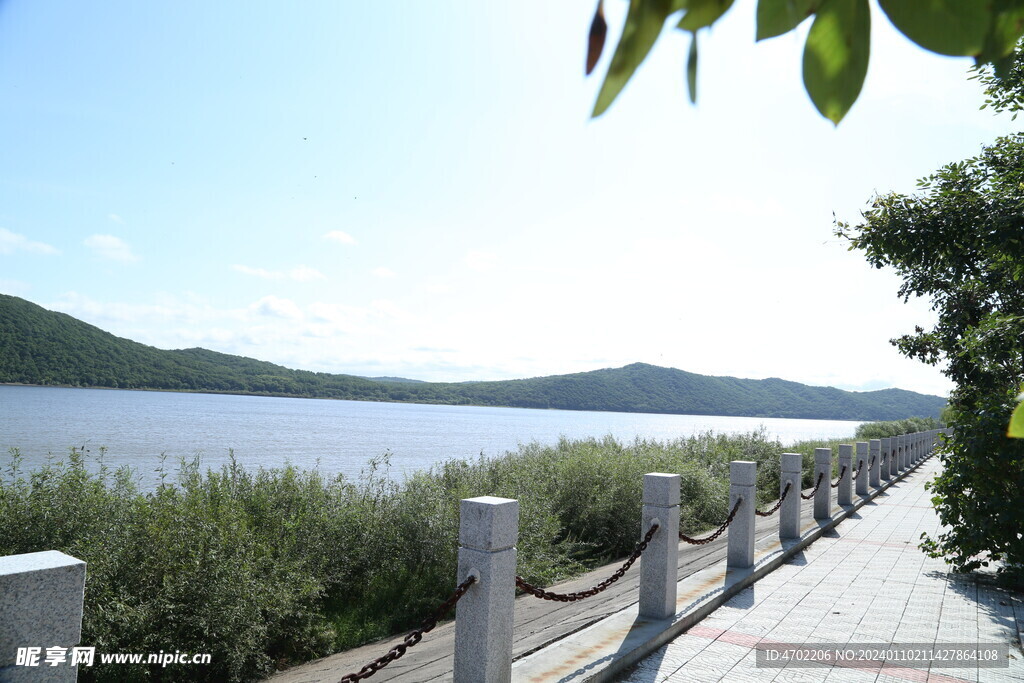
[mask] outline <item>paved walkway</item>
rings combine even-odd
[[[847,683],[912,681],[954,683],[965,681],[1024,681],[1024,651],[1020,648],[1024,626],[1024,597],[1005,592],[986,581],[950,574],[944,562],[928,558],[917,547],[922,532],[936,533],[941,527],[923,485],[940,469],[937,459],[930,459],[912,476],[897,483],[781,567],[744,590],[679,637],[654,652],[619,678],[629,683],[730,681],[766,681]],[[834,666],[770,668],[756,667],[756,653],[783,644],[827,643],[831,645],[908,643],[939,645],[981,642],[1008,645],[1007,668],[941,668],[936,664],[916,663],[910,668],[898,668],[886,662],[862,663],[845,662]]]

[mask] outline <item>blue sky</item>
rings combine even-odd
[[[901,303],[893,274],[873,269],[832,235],[834,215],[854,222],[873,192],[913,191],[916,180],[946,163],[967,157],[1019,124],[980,110],[981,88],[965,78],[969,61],[926,54],[895,33],[875,6],[871,67],[860,99],[838,129],[818,115],[801,87],[800,62],[805,25],[794,34],[754,44],[753,1],[740,2],[702,41],[698,106],[688,104],[683,76],[688,38],[669,29],[611,112],[594,121],[588,117],[611,50],[590,79],[583,76],[585,41],[594,2],[344,2],[103,2],[0,0],[0,290],[161,349],[200,346],[306,369],[451,381],[537,376],[646,362],[712,375],[775,377],[851,389],[894,387],[944,394],[949,386],[937,370],[899,357],[887,340],[932,320],[926,302]],[[612,46],[622,25],[625,2],[606,2]]]

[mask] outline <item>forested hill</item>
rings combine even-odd
[[[388,377],[375,379],[289,369],[272,363],[200,349],[162,350],[115,336],[63,313],[52,312],[20,298],[0,294],[0,383],[222,392],[363,400],[609,411],[860,420],[891,420],[914,416],[938,416],[946,399],[897,389],[868,392],[848,392],[833,388],[814,387],[777,379],[756,380],[706,376],[639,363],[620,368],[529,379],[487,382],[443,383],[419,382]]]

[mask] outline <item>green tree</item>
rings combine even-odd
[[[959,571],[971,571],[998,561],[1000,574],[1016,583],[1024,583],[1024,440],[1008,438],[1007,427],[1024,379],[1024,133],[999,138],[976,157],[949,165],[919,182],[919,194],[909,196],[894,193],[875,197],[859,226],[837,223],[837,234],[850,240],[852,249],[860,249],[874,267],[893,267],[903,280],[899,293],[906,301],[911,295],[929,297],[939,318],[934,327],[891,340],[903,354],[932,365],[944,364],[943,372],[956,383],[946,415],[955,429],[955,437],[939,451],[944,470],[930,486],[938,515],[948,530],[925,539],[924,547],[935,556],[943,556]],[[979,75],[988,86],[989,104],[1002,111],[1008,108],[1004,103],[1021,101],[1021,78],[1005,80],[988,69]]]
[[[872,12],[868,0],[758,0],[756,11],[758,41],[790,32],[813,16],[803,55],[803,81],[810,97],[820,114],[838,124],[859,96],[869,63]],[[886,17],[909,39],[927,50],[944,55],[973,57],[977,65],[992,63],[1001,76],[1006,74],[1013,64],[1012,53],[1017,40],[1024,34],[1024,0],[876,0]],[[667,22],[692,35],[686,71],[690,98],[695,102],[699,31],[709,28],[729,10],[735,0],[630,0],[627,16],[592,115],[604,113],[620,93],[659,38]],[[599,0],[591,27],[586,72],[594,70],[603,49],[607,27],[603,13],[603,0]]]

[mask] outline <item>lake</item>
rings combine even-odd
[[[228,461],[229,448],[241,464],[250,468],[279,466],[289,462],[303,468],[319,467],[324,473],[357,477],[371,459],[390,452],[391,476],[395,478],[449,459],[499,455],[524,443],[554,444],[560,436],[575,438],[613,436],[624,442],[639,437],[664,441],[710,430],[721,433],[742,433],[761,428],[784,444],[806,439],[852,436],[859,422],[843,421],[621,413],[363,402],[335,400],[50,387],[0,386],[0,469],[6,472],[9,448],[19,448],[29,468],[66,455],[71,446],[87,449],[93,456],[106,447],[105,463],[112,468],[126,464],[136,469],[144,485],[155,485],[162,453],[170,464],[200,454],[204,464],[215,468]]]

